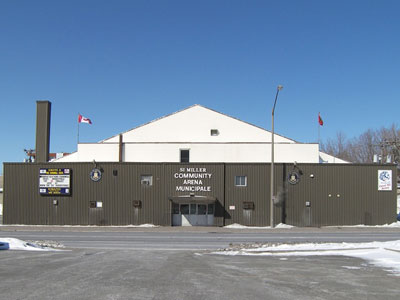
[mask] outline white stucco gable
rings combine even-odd
[[[271,161],[271,132],[262,128],[199,105],[194,105],[180,111],[173,113],[96,143],[84,143],[78,144],[78,151],[70,155],[57,160],[58,162],[87,161],[155,162],[180,162],[182,151],[190,151],[190,162],[247,163],[267,163]],[[332,162],[333,157],[329,157],[319,152],[319,147],[317,143],[300,143],[288,138],[275,134],[275,153],[274,158],[276,163],[309,163]]]
[[[239,142],[245,143],[248,142],[271,142],[271,132],[264,129],[229,116],[196,104],[188,108],[155,120],[122,133],[124,143],[145,142],[169,142],[188,143],[195,142],[216,143]],[[275,135],[275,143],[296,143],[295,141],[279,135]],[[100,141],[100,143],[117,143],[119,140],[119,135]],[[219,135],[211,135],[211,130],[217,130]]]
[[[346,161],[342,159],[336,157],[321,151],[319,153],[320,163],[351,163],[348,161]]]

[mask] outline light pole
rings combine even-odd
[[[270,227],[273,228],[274,226],[274,113],[277,100],[279,92],[283,87],[282,85],[278,85],[275,99],[274,104],[272,111],[272,129],[271,134],[272,132],[271,147],[271,167],[270,186]]]

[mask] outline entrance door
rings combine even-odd
[[[173,203],[172,212],[173,216],[172,221],[172,226],[212,226],[214,223],[214,204],[198,204],[194,203],[188,204],[183,203],[181,204]]]

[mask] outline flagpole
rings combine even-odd
[[[319,122],[320,116],[320,111],[318,114],[318,125],[317,123],[318,129],[318,144],[320,148],[320,126],[321,126]]]
[[[78,122],[77,129],[77,146],[78,148],[79,140],[79,119],[78,121],[77,124]],[[79,114],[78,115],[79,117]]]

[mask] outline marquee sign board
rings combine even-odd
[[[62,168],[47,168],[43,169],[40,169],[39,180],[39,191],[41,195],[70,195],[71,193],[70,180],[71,170]]]

